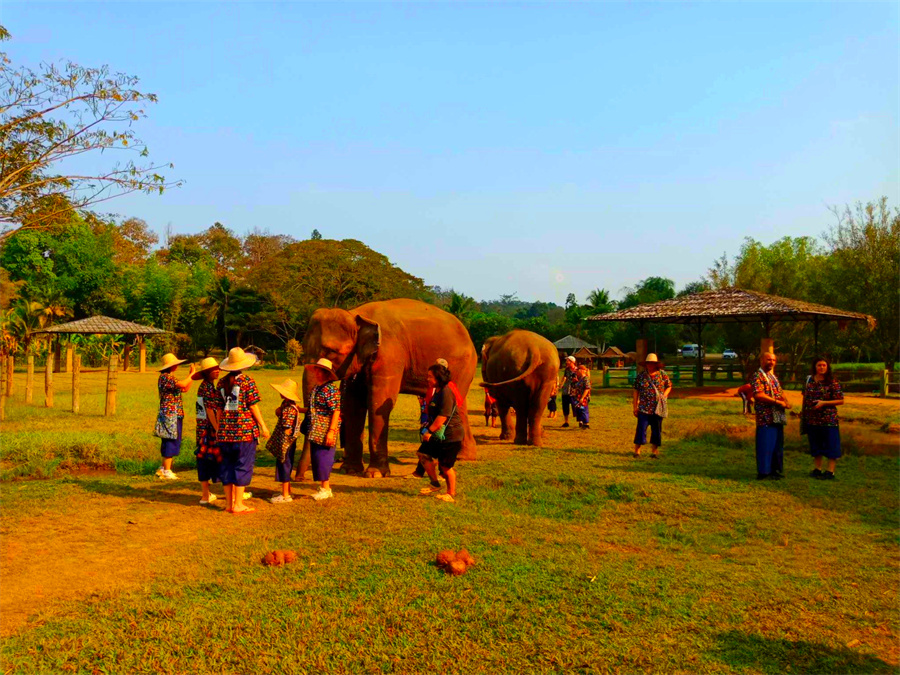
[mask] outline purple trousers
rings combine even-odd
[[[221,482],[225,485],[233,485],[245,487],[250,485],[252,478],[258,440],[251,441],[225,442],[219,443],[222,458],[221,467]]]
[[[320,482],[329,480],[334,463],[335,457],[335,446],[326,446],[310,441],[311,453],[311,463],[314,481]]]
[[[164,458],[170,458],[180,455],[182,440],[183,417],[179,417],[177,420],[177,439],[161,439],[161,456]]]

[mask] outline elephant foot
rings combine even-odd
[[[370,465],[365,472],[365,476],[369,478],[381,478],[386,477],[390,475],[390,471],[389,467],[380,468],[375,466]]]
[[[498,440],[505,441],[509,440],[513,438],[513,435],[510,433],[501,433]]]
[[[527,445],[529,444],[526,438],[518,437],[517,436],[513,442],[514,445]]]
[[[362,463],[352,463],[344,462],[339,469],[341,473],[348,475],[361,476],[364,474],[364,469]]]

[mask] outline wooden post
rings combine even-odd
[[[126,373],[129,369],[131,352],[132,347],[131,343],[127,343],[124,348],[122,371]]]
[[[7,395],[6,379],[7,375],[6,362],[8,357],[4,356],[0,360],[0,421],[5,420],[5,411]]]
[[[760,355],[767,353],[774,353],[774,340],[768,337],[762,337],[760,343]]]
[[[116,414],[117,375],[118,357],[116,354],[112,354],[109,360],[105,416],[111,416]]]
[[[648,340],[649,339],[641,337],[636,340],[636,360],[635,364],[638,373],[642,372],[645,368],[642,364],[646,359],[649,347]]]
[[[14,355],[8,354],[6,361],[6,379],[5,390],[7,398],[13,397],[14,366]]]
[[[27,356],[26,384],[25,403],[30,405],[33,401],[34,371],[34,355],[30,352]]]
[[[81,363],[81,358],[80,354],[74,354],[72,362],[72,411],[74,414],[78,414],[80,409],[80,385]]]
[[[885,369],[882,374],[881,391],[880,393],[881,397],[887,397],[889,390],[889,377],[890,371]]]
[[[53,408],[53,379],[54,357],[52,346],[48,350],[47,359],[45,369],[45,407],[49,408]]]
[[[71,342],[66,345],[66,359],[65,372],[70,373],[72,372],[73,364],[73,358],[74,346]]]
[[[146,373],[146,349],[145,340],[143,336],[139,337],[139,373]]]
[[[60,372],[61,368],[62,355],[60,338],[59,340],[58,336],[54,341],[53,345],[54,357],[54,372]]]

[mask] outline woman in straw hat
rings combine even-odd
[[[217,500],[217,496],[209,492],[209,482],[218,482],[221,474],[221,455],[216,438],[224,405],[215,383],[220,371],[218,362],[213,357],[207,357],[199,364],[196,372],[192,375],[192,379],[201,381],[197,392],[196,411],[196,448],[195,452],[198,478],[202,486],[201,505],[208,505]]]
[[[267,446],[269,450],[276,458],[276,481],[281,483],[281,494],[271,497],[270,502],[275,504],[292,502],[290,476],[295,461],[296,441],[299,434],[299,419],[300,413],[304,413],[308,410],[297,405],[302,397],[297,382],[291,379],[287,379],[281,384],[271,384],[272,388],[276,390],[282,397],[282,402],[275,412],[278,418],[278,422]]]
[[[183,409],[182,392],[186,392],[190,387],[195,366],[191,365],[188,377],[180,382],[175,379],[174,374],[180,364],[186,363],[187,359],[178,359],[173,353],[168,353],[163,356],[158,383],[159,401],[160,401],[158,418],[176,419],[177,430],[175,438],[162,437],[161,444],[162,465],[158,470],[156,474],[159,478],[172,480],[178,478],[172,470],[173,459],[180,454],[184,413]]]
[[[662,443],[661,437],[663,417],[659,415],[661,402],[664,406],[672,389],[671,382],[656,354],[650,353],[642,364],[646,368],[637,377],[634,384],[633,399],[633,413],[637,420],[637,426],[634,439],[634,456],[639,458],[642,445],[647,443],[646,432],[649,425],[651,432],[650,440],[651,450],[651,457],[655,459],[659,458],[659,448]]]
[[[310,425],[308,437],[310,444],[313,479],[321,483],[319,490],[312,496],[315,501],[327,500],[333,496],[330,486],[330,477],[335,457],[335,448],[341,422],[341,390],[331,360],[321,357],[317,362],[305,366],[315,386],[311,391],[309,405]]]
[[[218,366],[228,374],[219,381],[219,391],[223,401],[223,409],[218,431],[219,448],[222,458],[222,481],[225,487],[226,509],[229,513],[238,514],[251,512],[256,510],[243,504],[244,488],[250,485],[259,437],[268,438],[269,432],[259,409],[260,395],[255,381],[242,371],[256,363],[256,355],[246,353],[238,346],[229,351],[228,357]]]

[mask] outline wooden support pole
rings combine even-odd
[[[126,373],[129,369],[132,346],[131,343],[127,343],[124,348],[122,371]]]
[[[106,405],[105,416],[111,416],[116,414],[117,375],[118,363],[118,356],[115,354],[111,354],[109,361],[106,398]]]
[[[26,387],[25,400],[26,404],[31,404],[33,401],[34,375],[34,355],[30,353],[27,356],[26,381]]]
[[[145,340],[142,335],[139,342],[139,373],[146,373],[146,347]]]
[[[78,414],[80,410],[80,386],[81,364],[81,355],[76,353],[73,357],[72,364],[72,411],[74,414]]]
[[[60,338],[59,340],[58,336],[53,342],[54,360],[54,372],[60,372],[61,368],[62,355]]]
[[[45,407],[49,408],[53,408],[53,380],[54,356],[52,346],[48,351],[45,369]]]
[[[639,373],[645,369],[644,363],[648,354],[649,344],[648,339],[641,337],[636,340],[636,346],[635,350],[636,354],[636,364],[637,372]]]
[[[6,379],[7,375],[6,362],[8,357],[4,356],[0,360],[0,421],[5,420],[5,412],[7,396]]]
[[[697,342],[698,346],[697,353],[697,361],[695,378],[697,386],[702,387],[704,383],[703,358],[702,359],[703,351],[702,330],[703,326],[702,321],[698,320],[697,329]]]
[[[72,372],[73,364],[73,360],[74,346],[70,341],[66,347],[66,353],[65,372],[70,373]]]
[[[889,377],[890,375],[890,371],[885,369],[883,372],[881,385],[880,389],[882,389],[880,393],[881,397],[887,397],[890,387]]]
[[[15,358],[13,354],[8,354],[6,362],[6,383],[5,387],[6,395],[9,398],[13,396],[14,368]]]

